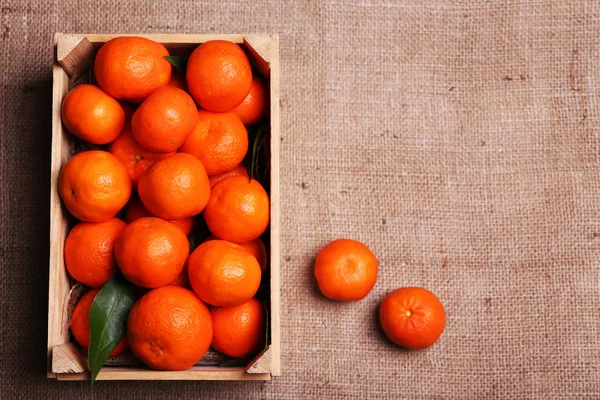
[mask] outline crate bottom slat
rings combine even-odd
[[[159,371],[146,369],[115,367],[104,367],[97,376],[97,380],[271,380],[271,374],[267,373],[263,374],[249,374],[245,372],[243,367],[227,368],[215,368],[196,366],[187,370],[181,371]],[[56,374],[56,379],[63,381],[76,381],[89,380],[91,374],[87,373],[64,373]]]

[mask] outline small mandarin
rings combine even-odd
[[[107,283],[118,271],[113,251],[114,243],[126,225],[121,219],[113,218],[99,223],[81,222],[74,226],[67,236],[64,247],[64,253],[65,265],[70,275],[76,280],[90,287],[100,287]]]
[[[213,331],[210,313],[206,305],[190,290],[177,286],[169,285],[151,291],[139,299],[133,306],[128,316],[127,331],[127,339],[133,353],[149,367],[153,369],[175,371],[188,369],[200,360],[209,348],[212,339]]]
[[[184,288],[191,289],[191,285],[189,279],[187,260],[184,266],[184,268],[181,272],[174,280],[169,283],[169,285],[179,286]]]
[[[180,152],[189,153],[195,156],[202,162],[209,176],[219,175],[231,170],[240,164],[246,155],[248,148],[248,137],[246,129],[237,116],[232,112],[220,113],[215,113],[203,110],[198,110],[198,123],[191,134],[179,149]]]
[[[242,103],[232,110],[246,126],[254,125],[261,121],[267,112],[269,104],[269,95],[265,83],[259,78],[254,75],[251,88],[248,94]]]
[[[346,239],[338,239],[325,246],[316,256],[314,272],[319,288],[326,297],[336,300],[345,301],[355,301],[360,300],[367,296],[376,283],[378,268],[378,262],[375,256],[366,245],[357,241]]]
[[[99,86],[116,99],[139,103],[160,87],[167,85],[171,77],[171,65],[164,57],[170,54],[163,45],[148,39],[139,37],[118,37],[108,41],[98,50],[94,64],[94,73]]]
[[[83,348],[89,349],[90,339],[89,311],[94,300],[100,289],[92,289],[82,296],[74,308],[71,319],[71,330],[75,339]],[[123,337],[112,352],[111,351],[110,356],[115,356],[124,352],[128,349],[128,345],[126,337]]]
[[[246,55],[240,46],[232,42],[220,40],[213,40],[202,44],[194,50],[188,60],[186,72],[186,79],[190,92],[198,104],[204,109],[215,112],[225,112],[230,111],[242,102],[250,90],[252,83],[252,73],[250,63]]]
[[[211,345],[215,350],[234,358],[243,358],[252,355],[265,346],[266,326],[266,313],[264,305],[261,301],[253,298],[248,301],[240,305],[232,307],[210,307],[213,327],[213,337]]]
[[[61,112],[63,122],[68,131],[81,139],[93,144],[106,144],[115,140],[123,128],[125,121],[125,113],[119,102],[107,94],[101,89],[93,85],[87,84],[81,84],[68,92],[63,101]]]
[[[239,245],[221,240],[207,241],[198,246],[190,256],[188,263],[189,278],[194,292],[205,302],[215,306],[230,307],[242,304],[252,298],[256,293],[260,285],[261,275],[260,267],[256,259]]]
[[[241,247],[255,257],[259,264],[263,274],[266,270],[268,261],[268,256],[266,248],[264,242],[260,237],[252,241],[238,244]],[[203,242],[214,240],[220,240],[211,234],[206,238]]]
[[[141,177],[138,186],[138,193],[146,209],[152,214],[167,220],[181,219],[193,216],[203,211],[210,197],[210,185],[204,166],[196,157],[185,153],[176,153],[153,164]]]
[[[180,228],[170,222],[154,217],[145,217],[134,221],[125,227],[115,242],[114,251],[118,266],[124,276],[135,285],[148,288],[155,288],[169,284],[180,274],[183,269],[189,253],[189,243],[187,238]]]
[[[239,244],[243,249],[247,251],[254,256],[257,260],[261,268],[261,272],[264,273],[266,269],[267,265],[268,257],[265,245],[261,238],[258,238],[251,241]]]
[[[171,86],[179,88],[187,92],[188,91],[187,84],[187,83],[184,76],[183,76],[178,72],[173,72],[171,78],[171,79],[168,84],[168,86]]]
[[[138,108],[135,112],[132,119],[132,128],[133,136],[140,145],[153,152],[166,153],[175,152],[186,140],[196,126],[198,118],[198,112],[194,100],[184,91],[174,86],[165,86],[154,91]]]
[[[251,241],[263,234],[268,226],[270,212],[268,195],[262,186],[254,179],[250,181],[245,177],[238,176],[222,180],[213,187],[204,214],[207,225],[212,234],[221,239],[237,243],[243,243]]]
[[[130,127],[128,123],[119,136],[108,146],[108,151],[116,157],[123,165],[126,169],[131,180],[134,189],[137,185],[142,174],[153,164],[157,161],[167,157],[170,153],[157,153],[149,151],[140,145],[134,138]]]
[[[211,189],[217,183],[227,178],[237,176],[243,176],[248,178],[248,173],[246,167],[242,165],[239,165],[234,168],[228,171],[221,174],[215,175],[209,178]]]
[[[60,171],[58,183],[60,195],[68,211],[79,220],[91,222],[102,222],[114,217],[125,205],[131,196],[132,184],[126,169],[117,158],[108,152],[97,150],[92,150],[79,153],[69,159]]]
[[[436,295],[426,289],[417,287],[409,287],[397,289],[384,298],[380,306],[379,315],[381,325],[388,338],[393,342],[408,349],[416,350],[425,348],[434,344],[444,331],[446,318],[445,309]]]

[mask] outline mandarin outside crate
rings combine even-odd
[[[98,375],[97,380],[267,380],[280,374],[280,352],[279,307],[280,273],[279,268],[280,254],[279,241],[280,219],[279,184],[279,145],[280,141],[279,106],[279,80],[278,35],[169,35],[56,34],[54,38],[55,58],[53,68],[53,82],[52,147],[50,208],[50,253],[48,327],[48,377],[64,380],[87,380],[89,376],[86,358],[77,345],[70,343],[69,326],[69,313],[70,297],[75,295],[64,263],[63,250],[68,228],[67,211],[62,207],[57,183],[60,170],[72,153],[74,144],[73,136],[66,132],[61,121],[61,106],[63,98],[72,84],[89,70],[97,49],[108,40],[120,36],[141,36],[161,43],[173,54],[190,51],[200,44],[210,40],[228,40],[242,45],[246,50],[254,67],[270,84],[270,188],[271,216],[270,233],[270,275],[264,275],[262,279],[270,279],[270,306],[269,315],[270,345],[245,367],[195,366],[185,371],[155,371],[143,366],[105,366]]]

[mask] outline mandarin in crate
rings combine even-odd
[[[254,76],[251,88],[248,94],[241,104],[240,104],[232,110],[240,119],[245,126],[254,125],[261,121],[267,112],[269,104],[269,94],[265,83],[259,77]]]
[[[194,129],[198,119],[196,106],[192,98],[185,92],[177,87],[165,86],[154,91],[138,108],[135,112],[132,119],[132,131],[137,142],[147,149],[156,152],[167,153],[176,151],[185,141]]]
[[[75,307],[72,315],[70,328],[76,341],[85,349],[89,349],[90,339],[89,312],[94,299],[100,290],[101,289],[92,289],[82,296]],[[128,345],[126,337],[123,337],[112,352],[111,351],[110,356],[115,356],[124,352],[128,349]]]
[[[106,144],[111,142],[117,138],[123,128],[125,121],[125,112],[119,102],[107,94],[101,89],[93,85],[87,84],[81,84],[68,92],[63,101],[61,110],[62,120],[67,130],[74,135],[92,144]]]
[[[114,243],[126,225],[121,219],[113,218],[101,223],[81,222],[74,226],[67,236],[64,247],[64,253],[65,265],[70,275],[76,280],[90,287],[99,287],[105,284],[117,273],[118,269],[113,251]]]
[[[186,259],[186,262],[182,271],[174,280],[169,283],[169,285],[179,286],[182,287],[186,288],[191,289],[191,284],[189,280],[188,266],[188,262]]]
[[[215,350],[233,358],[242,358],[250,356],[265,346],[266,332],[266,312],[264,304],[259,300],[253,298],[246,302],[240,305],[232,307],[211,307],[210,311],[212,319],[213,329],[213,337],[211,345]]]
[[[180,228],[170,222],[154,217],[145,217],[137,220],[127,225],[115,242],[114,251],[117,263],[124,276],[135,285],[148,288],[155,288],[166,285],[175,279],[182,271],[189,254],[189,243],[187,238]]]
[[[117,157],[126,169],[131,180],[134,188],[136,188],[142,174],[153,164],[173,153],[160,153],[152,152],[144,148],[134,139],[131,128],[129,123],[127,123],[120,135],[109,145],[108,150],[112,154]]]
[[[198,122],[191,134],[179,149],[180,152],[189,153],[197,157],[203,164],[209,176],[214,176],[230,171],[242,162],[248,150],[248,135],[245,127],[238,117],[233,112],[215,113],[204,110],[198,110]]]
[[[221,181],[228,178],[236,176],[243,176],[248,178],[248,173],[246,167],[243,165],[239,165],[234,168],[226,172],[216,175],[209,177],[209,180],[211,188],[216,184]]]
[[[405,348],[415,350],[426,348],[434,344],[444,331],[446,318],[445,309],[436,295],[426,289],[417,287],[399,288],[386,296],[380,305],[379,317],[382,328],[391,341]]]
[[[360,300],[367,296],[377,282],[378,262],[375,256],[366,245],[357,241],[345,239],[338,239],[325,246],[316,256],[314,272],[319,288],[326,297],[336,300],[345,301],[355,301]]]
[[[153,369],[174,371],[188,369],[201,359],[209,348],[213,333],[211,317],[207,306],[190,290],[177,286],[166,286],[151,291],[145,295],[134,304],[128,316],[127,331],[127,339],[134,354],[148,366]]]
[[[258,181],[239,176],[222,180],[213,187],[204,214],[209,230],[218,238],[236,243],[243,243],[251,241],[263,234],[269,223],[269,199],[267,193]]]
[[[171,86],[179,88],[187,92],[188,91],[187,84],[185,77],[185,76],[181,75],[178,71],[174,70],[172,74],[171,79],[168,84],[168,86]]]
[[[213,240],[205,242],[198,246],[190,256],[188,263],[189,278],[194,292],[205,302],[215,306],[230,307],[242,304],[252,298],[256,293],[259,287],[261,278],[261,269],[256,259],[240,246],[233,243],[221,240]]]
[[[117,37],[106,42],[97,53],[94,64],[94,73],[99,86],[116,99],[139,103],[160,87],[167,85],[171,77],[171,65],[164,57],[169,56],[169,52],[163,45],[148,39],[139,37]]]
[[[186,78],[189,90],[196,101],[202,108],[215,112],[225,112],[230,111],[242,102],[250,90],[252,82],[252,73],[250,63],[246,55],[240,46],[232,42],[221,40],[212,40],[204,43],[195,49],[189,58],[187,65]]]
[[[261,269],[261,273],[265,273],[268,261],[268,256],[266,248],[264,242],[260,237],[256,239],[249,242],[241,243],[237,244],[256,258],[259,264]],[[220,240],[212,234],[206,238],[203,242],[214,240]]]
[[[134,195],[128,204],[125,214],[125,219],[128,224],[138,219],[146,217],[152,217],[153,215],[146,209],[138,196]],[[191,233],[195,224],[195,217],[186,217],[186,218],[174,220],[168,220],[179,227],[183,231],[186,236]]]
[[[131,181],[125,168],[117,158],[108,152],[97,150],[92,150],[79,153],[69,159],[62,168],[58,178],[59,193],[66,207],[71,214],[82,221],[95,222],[103,222],[115,216],[125,205],[130,197],[132,189]]]
[[[257,260],[263,273],[265,272],[267,266],[268,256],[264,242],[260,237],[256,239],[248,242],[238,244],[244,249],[254,256]]]
[[[203,211],[210,197],[210,185],[204,166],[196,157],[185,153],[177,153],[155,163],[142,176],[138,185],[138,193],[146,209],[152,214],[167,220],[188,218]]]

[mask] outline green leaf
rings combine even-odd
[[[172,66],[176,68],[183,77],[185,77],[188,58],[184,56],[164,56],[164,57]]]
[[[90,330],[90,343],[88,351],[88,358],[91,374],[91,382],[94,382],[100,370],[111,353],[125,334],[128,314],[134,302],[134,286],[123,277],[122,275],[118,274],[105,284],[94,299],[90,308],[89,316]]]
[[[261,141],[264,136],[266,132],[266,127],[263,125],[258,129],[254,138],[253,146],[252,151],[252,158],[249,177],[250,177],[250,182],[254,177],[254,173],[258,155],[258,150],[260,146]]]

